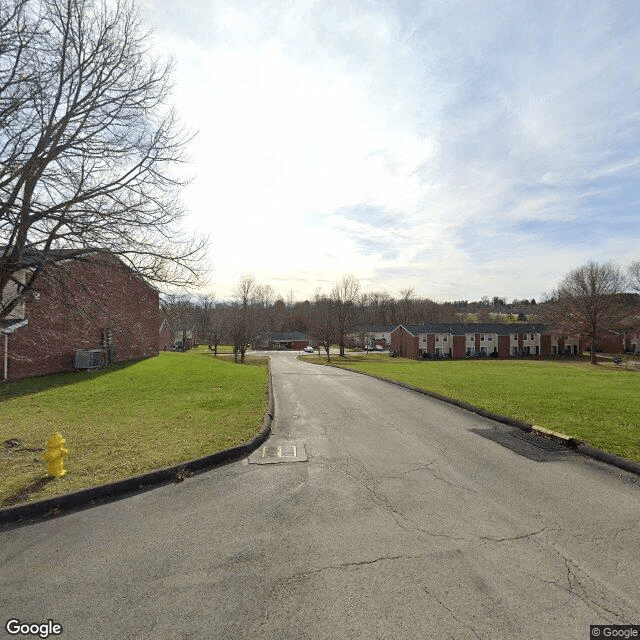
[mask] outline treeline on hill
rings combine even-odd
[[[202,295],[198,297],[171,295],[164,298],[164,313],[173,332],[195,332],[200,342],[210,344],[214,349],[221,344],[231,344],[237,357],[243,360],[247,347],[260,345],[266,334],[277,331],[299,331],[309,336],[315,344],[339,344],[342,354],[346,345],[346,336],[357,327],[394,327],[401,324],[464,322],[540,322],[567,334],[577,335],[593,346],[602,332],[640,331],[640,260],[624,271],[613,265],[590,262],[568,274],[556,288],[539,303],[532,299],[516,299],[509,302],[499,296],[485,297],[478,301],[439,302],[416,296],[413,289],[403,289],[397,298],[386,292],[362,292],[359,281],[353,275],[345,275],[327,294],[318,289],[312,300],[294,301],[291,296],[286,300],[277,294],[270,285],[258,283],[253,275],[245,275],[237,285],[232,301],[218,301],[212,296]]]

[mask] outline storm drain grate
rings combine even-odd
[[[564,460],[571,456],[576,455],[577,452],[561,443],[546,438],[522,431],[510,431],[500,428],[491,429],[469,429],[473,433],[490,440],[508,449],[517,454],[538,462],[547,462]]]
[[[295,458],[297,455],[297,447],[294,445],[265,445],[262,450],[262,458],[272,457],[283,458]]]
[[[517,432],[510,432],[509,435],[548,452],[568,452],[569,450],[567,446],[562,443],[541,436],[537,436],[527,432],[519,431]]]

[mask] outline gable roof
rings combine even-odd
[[[350,333],[385,332],[390,332],[397,328],[398,324],[388,325],[375,325],[359,325],[354,327],[349,330]]]
[[[275,342],[280,341],[308,341],[308,337],[302,333],[298,331],[284,331],[280,332],[271,332],[269,335],[270,340]]]
[[[106,261],[111,262],[122,262],[119,258],[110,252],[102,249],[101,248],[71,248],[51,249],[47,251],[42,251],[32,248],[26,249],[20,260],[20,268],[27,268],[34,267],[49,262],[60,262],[70,260],[95,259],[99,256]]]
[[[507,335],[517,333],[544,333],[546,329],[545,325],[528,323],[513,323],[509,324],[503,323],[443,323],[437,324],[410,324],[398,325],[397,328],[402,327],[407,331],[414,336],[421,334],[432,334],[437,333],[455,335],[475,334],[490,333],[500,335]]]

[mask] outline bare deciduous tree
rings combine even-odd
[[[312,332],[317,342],[318,354],[320,354],[320,347],[324,348],[326,353],[327,361],[330,362],[330,351],[331,345],[338,339],[338,333],[336,324],[335,301],[322,294],[319,289],[316,293],[314,303],[314,311],[312,325]]]
[[[631,291],[635,293],[640,294],[640,260],[635,261],[628,266],[627,272],[628,286]]]
[[[4,0],[0,7],[0,291],[14,290],[14,295],[4,296],[0,310],[0,319],[5,318],[35,285],[47,261],[86,255],[88,249],[98,251],[97,255],[116,255],[122,263],[155,283],[182,285],[193,283],[202,272],[206,240],[184,236],[179,225],[184,214],[177,197],[183,182],[177,171],[185,161],[185,146],[189,140],[166,102],[171,88],[171,64],[162,64],[149,53],[149,41],[129,0]]]
[[[359,281],[352,275],[345,275],[334,287],[331,294],[331,298],[334,304],[334,310],[336,317],[336,330],[340,351],[340,355],[344,357],[345,347],[345,337],[353,317],[354,307],[357,300],[360,287]]]
[[[231,330],[234,354],[236,363],[240,355],[240,362],[244,363],[246,348],[257,338],[256,313],[256,297],[259,286],[251,273],[243,275],[234,292],[235,302],[231,307]]]
[[[592,261],[570,272],[561,282],[555,292],[550,296],[548,304],[553,324],[559,329],[569,333],[575,333],[590,343],[590,359],[592,364],[597,364],[595,347],[599,334],[613,328],[627,312],[619,303],[619,294],[623,291],[624,281],[620,269],[610,263],[600,264]]]
[[[197,325],[199,312],[194,302],[189,296],[177,294],[168,294],[162,298],[161,303],[164,316],[168,320],[172,333],[172,342],[175,335],[179,332],[182,349],[187,347],[189,336],[193,336],[193,332]]]

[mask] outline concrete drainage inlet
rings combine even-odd
[[[299,441],[269,441],[251,454],[247,461],[252,464],[273,464],[293,462],[303,462],[308,460],[304,443]]]
[[[575,451],[564,444],[544,437],[518,430],[509,431],[502,429],[470,429],[470,431],[499,444],[517,454],[539,462],[555,461],[564,459],[567,455],[576,455]]]

